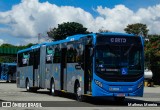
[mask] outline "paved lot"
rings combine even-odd
[[[0,109],[11,110],[21,110],[19,109],[28,110],[44,110],[42,109],[48,110],[53,109],[57,110],[61,109],[66,110],[74,109],[79,110],[107,110],[105,109],[111,110],[115,110],[120,109],[124,110],[133,109],[148,110],[155,109],[159,110],[160,108],[160,106],[158,107],[154,107],[152,106],[156,106],[156,104],[159,104],[160,105],[160,87],[145,87],[144,92],[144,97],[140,98],[141,97],[132,98],[134,97],[127,97],[124,103],[117,103],[112,100],[114,99],[110,99],[104,100],[100,99],[88,98],[89,99],[85,102],[79,102],[75,101],[75,97],[73,95],[69,94],[61,94],[58,96],[54,97],[49,95],[49,91],[45,89],[46,90],[38,90],[37,93],[26,92],[26,90],[25,89],[17,88],[15,83],[8,83],[0,82],[0,105],[2,105],[2,102],[11,101],[12,106],[14,106],[15,107],[1,108]],[[37,108],[27,108],[29,104],[36,104],[34,105],[39,107]],[[27,106],[27,107],[19,108],[16,107],[19,106]],[[150,105],[146,105],[146,104],[150,104],[151,107],[144,107],[145,106],[144,105],[149,106]],[[128,105],[133,106],[135,107],[128,107]],[[22,105],[17,105],[20,103]],[[44,107],[44,106],[48,106],[49,107]],[[50,107],[50,106],[54,106],[55,107]],[[43,108],[40,107],[43,106]]]

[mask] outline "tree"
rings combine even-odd
[[[51,31],[47,32],[48,36],[56,41],[56,40],[60,40],[64,39],[68,36],[74,35],[77,34],[81,34],[90,33],[86,30],[88,29],[82,26],[84,25],[74,22],[68,22],[66,23],[58,24],[58,28],[53,28]]]
[[[159,74],[160,68],[160,35],[149,35],[148,38],[149,36],[149,41],[146,41],[145,44],[145,61],[147,62],[149,69],[151,69],[153,73],[153,79],[155,83],[156,84],[160,84],[160,72]]]
[[[34,45],[35,45],[37,44],[30,43],[29,44],[21,46],[17,46],[17,48],[23,49],[28,48]]]
[[[137,23],[135,24],[129,24],[124,30],[126,33],[133,34],[137,35],[142,34],[146,37],[147,37],[149,29],[148,31],[147,26],[146,24]]]
[[[7,44],[2,44],[0,47],[0,52],[1,50],[2,54],[0,54],[0,64],[1,62],[6,63],[7,61],[7,63],[11,62],[15,62],[17,58],[16,59],[17,55],[12,53],[11,55],[8,53],[13,52],[23,49],[28,48],[34,45],[34,44],[31,43],[26,45],[21,46],[17,46],[10,44],[5,43]],[[4,49],[6,53],[7,50],[8,54],[3,53]]]
[[[0,47],[16,47],[14,45],[5,43],[4,45],[3,43]]]

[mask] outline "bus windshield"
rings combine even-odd
[[[96,71],[102,72],[111,71],[119,71],[119,69],[123,68],[127,68],[129,70],[140,70],[142,69],[141,60],[142,55],[140,46],[134,45],[135,44],[127,45],[112,45],[109,44],[105,45],[97,45],[96,48]]]

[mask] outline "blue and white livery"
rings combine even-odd
[[[53,96],[58,91],[63,91],[76,94],[78,100],[82,100],[84,95],[89,95],[95,97],[115,97],[115,99],[122,100],[127,96],[143,96],[144,67],[144,45],[142,37],[130,34],[114,33],[95,33],[91,34],[86,34],[70,36],[65,39],[66,40],[55,41],[48,43],[39,44],[30,48],[25,49],[18,52],[17,56],[18,60],[17,75],[17,87],[25,88],[29,91],[48,88]]]

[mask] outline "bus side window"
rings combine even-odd
[[[67,49],[67,62],[69,63],[73,63],[73,59],[74,61],[73,56],[73,47],[69,47],[71,48]]]
[[[54,53],[53,58],[53,63],[60,63],[61,56],[61,52],[59,47],[58,46],[54,48],[54,52],[53,55]]]
[[[77,51],[76,47],[77,49],[76,44],[75,42],[71,42],[71,44],[68,44],[67,47],[67,62],[69,63],[73,63],[77,62]]]
[[[83,48],[84,48],[82,44],[83,43],[79,43],[78,45],[77,43],[77,49],[76,47],[77,52],[76,61],[81,64],[82,62],[83,64]]]
[[[72,49],[70,48],[73,48],[71,44],[68,44],[67,47],[67,63],[71,63],[72,61]]]

